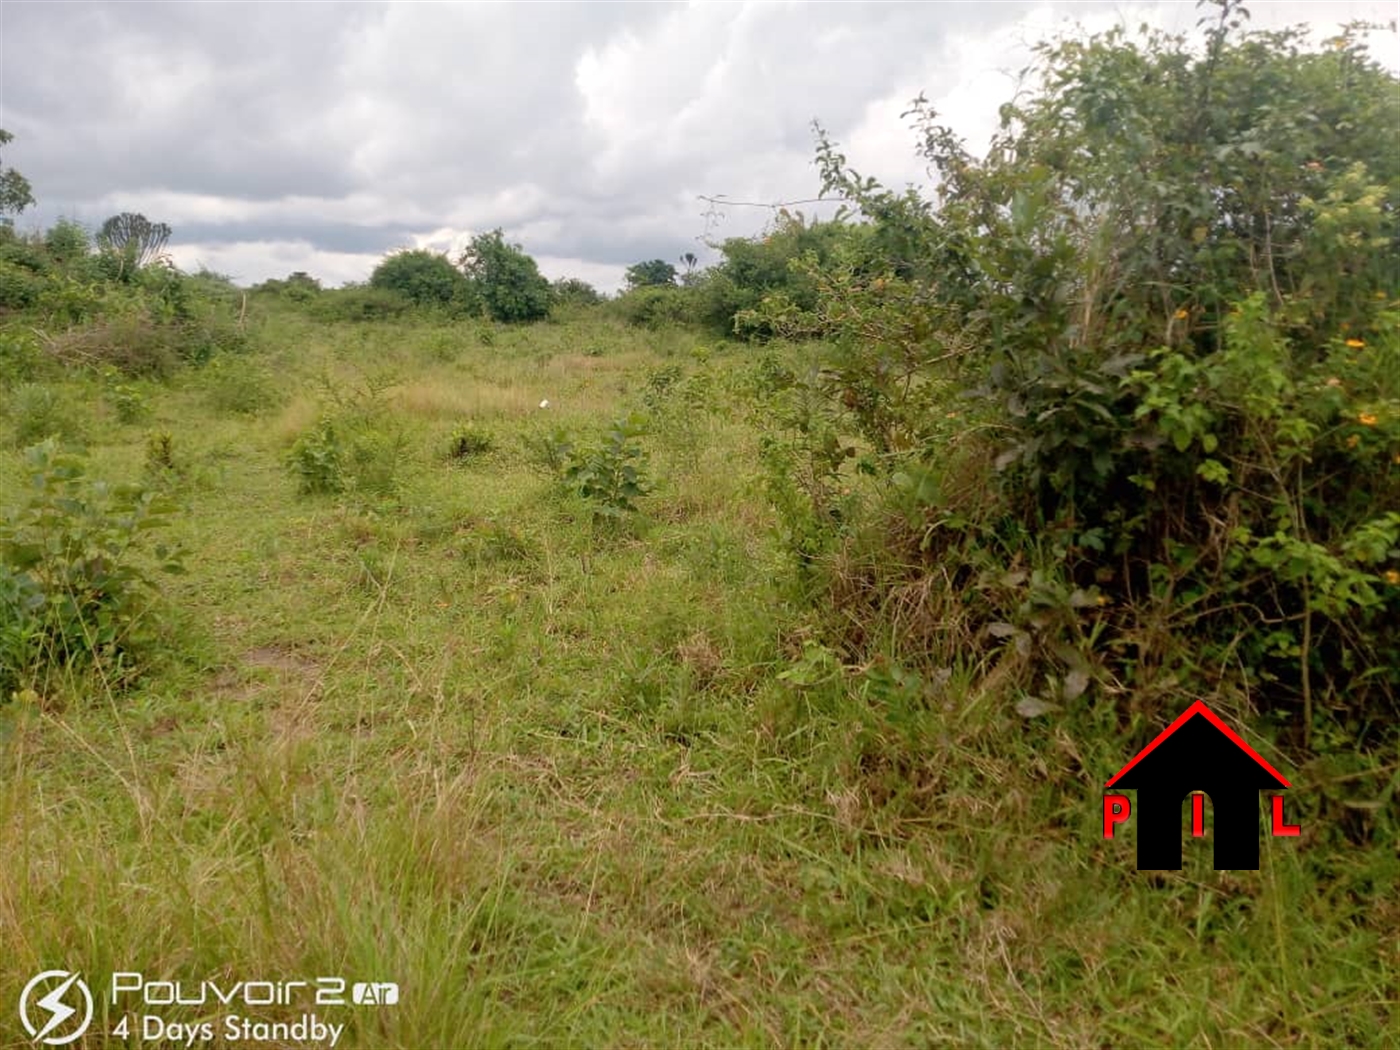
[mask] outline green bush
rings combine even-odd
[[[15,311],[28,309],[38,304],[44,285],[43,278],[31,270],[0,258],[0,310],[8,310]]]
[[[90,252],[92,245],[91,238],[86,228],[73,220],[61,219],[46,232],[44,242],[45,249],[51,259],[59,265],[66,265],[84,257]]]
[[[149,413],[149,405],[145,396],[138,387],[122,382],[117,371],[108,369],[103,378],[106,382],[105,396],[121,423],[130,424],[140,422]]]
[[[248,359],[217,357],[204,369],[202,377],[206,400],[210,407],[221,414],[256,415],[280,404],[282,397],[269,372]]]
[[[817,294],[810,308],[790,294],[774,294],[748,312],[754,322],[794,336],[826,333],[834,345],[821,370],[780,396],[808,410],[783,450],[789,499],[778,502],[805,556],[824,561],[826,601],[852,650],[887,644],[918,673],[970,659],[1004,667],[1003,687],[1057,705],[1101,692],[1122,701],[1123,717],[1155,716],[1185,690],[1224,699],[1248,696],[1304,748],[1317,737],[1368,744],[1392,734],[1400,712],[1400,320],[1393,296],[1400,283],[1400,155],[1391,148],[1397,80],[1370,59],[1356,30],[1316,52],[1297,31],[1242,33],[1232,4],[1204,43],[1157,34],[1062,41],[1042,47],[1039,88],[1003,108],[1003,131],[984,161],[972,157],[922,102],[916,103],[925,155],[941,177],[939,200],[884,189],[857,174],[824,136],[817,151],[826,186],[856,204],[867,221],[860,248],[796,263]]]
[[[340,289],[327,290],[311,301],[311,315],[322,320],[362,322],[391,320],[402,316],[413,308],[413,303],[398,293],[386,289],[363,286],[348,286]]]
[[[408,449],[408,442],[403,432],[385,423],[369,420],[362,420],[350,427],[347,449],[347,474],[356,493],[378,497],[394,497],[400,492],[400,471]]]
[[[636,500],[652,491],[646,472],[646,458],[638,439],[645,431],[642,418],[634,416],[614,421],[597,442],[579,447],[566,433],[558,432],[546,439],[545,455],[548,462],[554,465],[568,488],[591,505],[596,516],[617,519],[637,511]]]
[[[300,494],[307,495],[335,494],[345,491],[347,484],[344,444],[335,422],[330,417],[322,417],[310,432],[301,436],[294,444],[288,457],[288,467],[298,480]]]
[[[567,308],[584,308],[599,305],[605,298],[590,284],[578,278],[560,278],[550,284],[553,304]]]
[[[450,458],[461,461],[488,453],[495,448],[495,440],[489,433],[472,424],[464,424],[454,429],[449,439],[448,454]]]
[[[153,430],[146,434],[145,443],[145,470],[147,475],[159,478],[174,474],[178,470],[176,458],[174,437],[169,431]]]
[[[63,452],[50,440],[24,451],[28,481],[19,504],[9,509],[0,523],[0,699],[24,688],[43,693],[66,672],[97,665],[108,683],[121,683],[133,670],[132,658],[158,590],[151,571],[183,572],[180,552],[161,545],[145,550],[150,531],[168,525],[174,507],[140,486],[110,484],[87,477],[84,459]]]
[[[0,390],[36,380],[41,374],[54,369],[55,364],[52,358],[45,354],[38,336],[33,331],[10,327],[0,329]]]
[[[25,447],[52,437],[65,442],[82,438],[82,425],[75,407],[58,388],[44,384],[28,383],[17,387],[10,396],[9,411],[13,428],[13,440],[16,447]]]
[[[610,305],[610,309],[630,325],[655,330],[685,325],[694,321],[694,294],[691,290],[670,285],[649,285],[636,288],[617,297]]]
[[[460,306],[463,312],[471,312],[472,290],[465,276],[444,255],[426,250],[404,250],[386,257],[374,270],[369,281],[371,287],[396,293],[417,306],[431,306],[446,309]]]
[[[839,221],[827,222],[808,221],[803,215],[782,210],[771,228],[761,238],[728,238],[720,247],[724,258],[693,285],[694,319],[709,326],[716,334],[760,340],[771,337],[777,329],[766,320],[750,317],[746,325],[736,325],[741,315],[758,307],[766,297],[779,296],[802,311],[814,311],[818,302],[818,284],[810,270],[825,268],[840,253],[851,254],[867,235],[865,229]]]
[[[550,284],[539,272],[536,262],[520,246],[507,244],[500,229],[475,236],[461,257],[460,264],[490,318],[498,322],[519,323],[540,320],[548,316],[552,298]]]
[[[399,473],[408,448],[407,439],[382,410],[376,389],[348,397],[332,397],[336,409],[322,416],[315,427],[296,441],[287,458],[288,467],[298,480],[300,493],[304,495],[351,493],[379,497],[392,497],[399,491]]]
[[[13,235],[11,230],[11,235],[0,239],[0,264],[9,264],[41,277],[49,274],[53,269],[52,262],[41,240],[31,237]]]
[[[180,328],[176,343],[177,352],[182,360],[189,364],[204,365],[223,355],[245,355],[251,348],[252,344],[246,329],[231,319],[222,319],[216,316],[184,324]]]

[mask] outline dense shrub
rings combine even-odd
[[[283,279],[270,279],[255,286],[250,290],[255,294],[276,296],[295,302],[305,302],[315,299],[323,289],[319,280],[303,271],[295,271]]]
[[[540,274],[536,263],[520,246],[507,244],[500,229],[488,233],[477,235],[463,253],[460,263],[488,316],[493,320],[507,323],[528,322],[546,318],[551,304],[551,289],[548,281]]]
[[[30,328],[0,327],[0,389],[9,388],[38,379],[42,374],[53,370],[53,361],[44,351],[42,342],[38,334]]]
[[[70,220],[61,219],[46,232],[44,239],[45,250],[50,258],[59,265],[69,264],[85,257],[91,249],[92,241],[87,229],[78,223]]]
[[[775,495],[799,555],[824,566],[823,591],[854,651],[891,644],[916,674],[974,660],[1039,712],[1096,695],[1121,700],[1124,719],[1137,719],[1188,691],[1247,700],[1279,719],[1294,742],[1356,743],[1393,733],[1400,710],[1400,314],[1392,297],[1400,283],[1396,80],[1368,58],[1361,34],[1347,31],[1317,52],[1296,32],[1242,33],[1232,4],[1201,48],[1181,36],[1112,34],[1042,47],[1039,88],[1003,108],[1003,129],[986,159],[976,159],[918,102],[924,153],[942,178],[937,201],[862,180],[824,136],[817,155],[827,186],[857,203],[869,226],[863,252],[797,264],[815,289],[810,308],[790,293],[772,295],[750,315],[782,332],[831,334],[835,356],[819,374],[774,396],[791,423],[773,443]]]
[[[0,310],[25,310],[37,304],[43,285],[43,278],[32,270],[12,262],[0,258]]]
[[[697,300],[697,318],[721,335],[761,339],[774,335],[773,325],[762,317],[750,317],[747,323],[736,327],[736,320],[770,296],[781,296],[801,311],[815,310],[819,292],[810,268],[824,268],[843,245],[848,249],[865,235],[857,228],[840,221],[816,222],[784,209],[780,211],[771,228],[760,239],[729,238],[720,247],[724,259],[694,284]]]
[[[14,445],[19,448],[30,446],[49,438],[54,438],[65,441],[76,440],[82,436],[82,425],[77,406],[67,399],[59,388],[41,383],[29,383],[17,386],[10,395],[8,413],[12,422]]]
[[[351,285],[338,289],[325,291],[311,302],[311,313],[313,317],[328,321],[384,321],[401,317],[413,308],[413,303],[396,292],[362,285]]]
[[[636,500],[652,491],[646,468],[646,455],[638,441],[645,429],[641,417],[628,417],[614,421],[596,442],[579,444],[565,432],[559,430],[545,439],[545,458],[558,472],[567,488],[587,502],[599,518],[619,519],[638,510]]]
[[[219,357],[211,361],[202,376],[207,402],[214,411],[223,414],[256,415],[282,403],[284,392],[266,369],[250,360],[242,360],[226,357]]]
[[[404,250],[388,256],[374,269],[369,282],[371,287],[394,292],[418,306],[432,306],[442,308],[461,307],[463,312],[471,312],[472,290],[464,275],[443,255],[425,250]]]
[[[133,655],[158,590],[153,571],[180,572],[183,568],[179,552],[158,544],[146,551],[151,530],[167,525],[174,507],[141,486],[108,484],[88,477],[83,458],[62,452],[51,440],[24,451],[28,484],[16,494],[21,500],[0,521],[0,702],[22,688],[43,693],[65,673],[98,665],[108,683],[119,684],[134,670]]]
[[[463,461],[491,452],[496,444],[494,437],[487,431],[474,424],[464,423],[455,428],[449,438],[448,445],[448,455],[452,460]]]
[[[696,295],[692,290],[670,285],[648,285],[636,288],[620,295],[609,304],[610,310],[630,325],[654,330],[694,323],[696,316]]]
[[[560,278],[550,284],[552,300],[554,304],[565,307],[588,307],[600,304],[604,297],[588,282],[575,278]]]
[[[45,248],[43,238],[17,235],[10,227],[0,226],[0,263],[7,263],[40,275],[46,275],[54,269],[53,263]]]
[[[287,456],[287,466],[296,478],[302,495],[350,493],[377,498],[393,497],[399,492],[400,469],[410,446],[401,425],[389,410],[384,395],[395,383],[388,373],[367,377],[356,387],[344,388],[328,383],[325,409],[315,426],[298,438]]]
[[[297,479],[300,493],[304,495],[336,494],[345,491],[347,485],[344,444],[334,419],[324,415],[311,430],[299,437],[291,449],[287,459],[288,467]]]

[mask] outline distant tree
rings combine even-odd
[[[322,285],[318,279],[303,271],[295,271],[288,275],[282,285],[281,292],[283,296],[294,301],[303,302],[313,299],[322,291]]]
[[[139,268],[158,258],[164,249],[172,233],[170,226],[164,223],[152,223],[142,214],[125,212],[108,218],[98,232],[98,243],[106,250],[112,251],[122,257],[133,268]]]
[[[395,292],[419,306],[447,306],[460,297],[466,280],[445,255],[422,249],[401,251],[385,258],[376,268],[370,278],[370,287]]]
[[[562,278],[552,282],[551,291],[555,302],[566,305],[589,306],[602,302],[603,296],[590,284],[578,278]]]
[[[16,169],[0,167],[0,223],[8,225],[13,221],[2,216],[16,215],[35,203],[29,182]],[[14,135],[0,127],[0,147],[13,141]]]
[[[680,284],[685,287],[694,287],[703,280],[703,274],[699,269],[699,258],[692,252],[686,252],[681,255],[680,260],[684,268],[679,277]]]
[[[674,266],[660,259],[655,259],[637,263],[626,270],[626,280],[628,287],[632,289],[650,286],[670,285],[676,282],[677,272]]]
[[[74,261],[88,255],[90,248],[90,237],[87,229],[80,224],[70,219],[60,219],[46,232],[44,240],[45,248],[52,259],[56,262],[62,264]]]
[[[459,264],[471,282],[490,316],[496,320],[506,322],[524,322],[542,319],[548,315],[551,297],[550,283],[541,275],[535,262],[520,246],[506,243],[499,228],[491,232],[475,236],[460,257]]]
[[[782,211],[761,238],[729,238],[718,246],[723,258],[697,282],[701,302],[700,317],[718,333],[736,335],[735,320],[739,313],[757,308],[766,296],[781,295],[801,311],[813,311],[817,302],[817,286],[811,275],[800,268],[794,269],[793,262],[810,256],[820,266],[827,266],[844,243],[852,265],[859,264],[862,254],[858,247],[866,235],[861,226],[838,221],[820,222],[807,220],[802,214]],[[743,334],[749,338],[763,338],[772,334],[764,325],[750,325]]]

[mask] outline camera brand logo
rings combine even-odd
[[[1259,862],[1258,792],[1292,786],[1285,778],[1201,702],[1197,701],[1107,782],[1106,787],[1137,790],[1137,868],[1142,869],[1182,869],[1181,802],[1192,795],[1192,836],[1205,836],[1204,800],[1210,797],[1213,815],[1213,857],[1215,870],[1258,870]],[[1116,826],[1129,820],[1133,808],[1126,794],[1105,794],[1103,801],[1103,837],[1112,840]],[[1277,837],[1299,836],[1301,826],[1285,824],[1282,795],[1272,796],[1272,834]]]
[[[50,1046],[61,1046],[74,1042],[86,1032],[93,1016],[93,1000],[90,990],[79,974],[61,970],[49,970],[38,974],[27,983],[21,993],[19,1001],[20,1019],[25,1030],[35,1042]],[[42,1026],[37,1025],[30,1006],[37,1008]],[[82,1018],[75,1023],[68,1023],[80,1013]],[[81,1008],[72,1005],[81,1002]]]

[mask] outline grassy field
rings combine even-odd
[[[946,725],[920,744],[918,765],[895,776],[863,764],[865,725],[841,669],[801,663],[814,615],[799,602],[763,486],[757,352],[678,332],[644,333],[593,320],[510,329],[480,325],[322,326],[288,315],[258,335],[259,351],[137,389],[149,416],[122,424],[98,378],[58,384],[102,476],[140,477],[150,430],[169,432],[188,574],[168,581],[160,639],[139,682],[124,691],[84,678],[42,699],[0,706],[0,1045],[30,1046],[12,1012],[22,985],[43,968],[80,969],[98,993],[116,970],[179,981],[306,980],[325,975],[400,983],[398,1006],[322,1006],[346,1047],[605,1045],[1393,1045],[1400,1030],[1400,863],[1393,845],[1342,851],[1313,827],[1299,840],[1266,839],[1260,872],[1214,872],[1207,845],[1188,845],[1184,872],[1136,873],[1131,839],[1099,837],[1101,782],[1128,757],[1123,741],[1017,716],[1001,698],[947,684]],[[584,437],[632,411],[643,411],[651,492],[635,515],[599,520],[543,466],[542,438],[559,425]],[[342,496],[301,496],[285,462],[291,444],[327,410],[371,417],[384,446],[359,489]],[[95,1025],[76,1047],[158,1044],[110,1034],[122,1017],[99,997]],[[490,449],[457,460],[448,454],[454,429],[467,420],[490,438]],[[217,1021],[224,1008],[134,1005],[173,1023]],[[19,456],[0,455],[0,488],[19,491]],[[307,1008],[297,1003],[244,1012],[291,1021]]]

